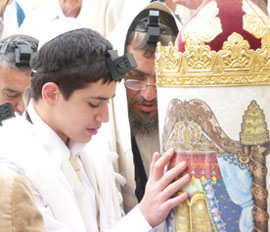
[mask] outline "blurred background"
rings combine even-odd
[[[42,8],[46,8],[58,0],[5,0],[8,2],[12,2],[11,4],[7,5],[4,14],[4,19],[5,25],[7,25],[12,31],[16,31],[19,27],[24,19],[26,17],[30,15],[35,11]],[[198,6],[197,2],[201,2],[203,0],[177,0],[178,4],[174,12],[179,15],[183,24],[191,15],[196,9],[190,9],[184,6],[187,4],[194,5]],[[118,14],[122,14],[117,18],[120,19],[123,12],[122,8],[123,4],[134,4],[134,0],[105,0],[108,2],[113,2],[114,7],[119,8]],[[263,1],[267,2],[267,0],[252,0],[255,1]],[[141,1],[150,2],[150,0],[140,0]],[[167,0],[167,4],[172,1],[174,0]],[[90,5],[92,0],[83,0],[85,1],[89,1]],[[270,8],[270,4],[268,4],[268,13]],[[93,0],[96,1],[102,1],[100,0]]]

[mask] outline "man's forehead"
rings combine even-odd
[[[25,76],[29,76],[30,77],[31,70],[30,68],[26,68],[22,70],[19,69],[13,66],[8,65],[7,63],[3,62],[1,63],[0,61],[0,76],[2,72],[8,72],[16,74]]]
[[[82,0],[59,0],[59,2],[66,3],[71,3],[82,2]]]
[[[134,80],[135,79],[143,80],[149,78],[154,78],[155,80],[155,71],[153,71],[149,72],[138,69],[134,69],[136,70],[132,70],[129,72],[129,76],[133,76]]]
[[[129,71],[129,73],[135,73],[139,75],[142,75],[155,76],[155,58],[153,57],[145,57],[144,55],[144,51],[130,50],[129,52],[133,54],[137,64],[137,66],[136,68]]]
[[[3,75],[5,71],[6,72],[15,72],[13,73],[18,72],[22,72],[18,70],[14,67],[12,67],[8,65],[4,62],[1,63],[0,61],[0,77],[2,73]]]
[[[19,70],[14,67],[10,67],[10,66],[4,64],[0,64],[0,83],[6,83],[7,85],[11,85],[10,84],[18,86],[23,85],[30,84],[31,77],[30,76],[30,69],[26,71]]]
[[[73,4],[77,4],[81,5],[82,4],[82,0],[59,0],[60,4],[63,5],[63,4],[68,5]]]

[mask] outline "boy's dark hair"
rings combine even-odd
[[[13,68],[17,70],[25,72],[29,72],[30,70],[30,60],[32,56],[37,50],[39,41],[33,37],[21,34],[15,34],[5,38],[0,41],[0,64]]]
[[[138,50],[144,50],[144,57],[152,57],[155,53],[157,42],[160,42],[163,46],[167,45],[170,41],[174,42],[176,38],[179,31],[177,25],[173,16],[166,12],[161,10],[153,9],[146,9],[139,13],[133,21],[131,25],[128,30],[125,43],[125,54],[127,51],[127,47],[132,44],[133,49]],[[156,11],[159,15],[159,23],[160,33],[158,37],[155,42],[149,42],[149,19],[151,14],[150,11]]]
[[[113,80],[110,75],[104,59],[105,52],[112,49],[110,42],[97,32],[87,28],[82,28],[64,33],[51,40],[42,46],[41,48],[35,55],[31,61],[30,65],[32,69],[31,94],[34,100],[40,99],[43,85],[48,82],[53,82],[58,85],[65,99],[67,100],[75,90],[85,88],[90,83],[98,82],[99,80],[103,80],[103,83],[109,83]]]

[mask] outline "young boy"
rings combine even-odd
[[[173,196],[190,180],[188,173],[176,181],[173,180],[180,175],[186,167],[186,163],[182,163],[163,175],[163,169],[173,155],[173,149],[162,155],[157,152],[154,156],[144,197],[140,204],[121,220],[120,194],[116,186],[117,174],[113,173],[112,163],[105,157],[105,162],[99,162],[99,153],[92,154],[80,153],[84,145],[96,134],[103,123],[108,121],[108,101],[114,97],[117,81],[121,79],[126,71],[127,57],[116,58],[110,43],[99,34],[89,29],[77,29],[60,35],[43,45],[31,61],[32,72],[31,89],[32,100],[27,109],[26,116],[27,120],[20,118],[3,121],[4,126],[0,131],[0,138],[3,145],[0,152],[1,164],[26,177],[30,182],[38,206],[44,218],[48,231],[71,231],[75,232],[88,231],[141,231],[151,231],[164,220],[171,209],[185,200],[189,196],[186,192]]]

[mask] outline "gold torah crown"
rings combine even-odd
[[[177,43],[175,46],[171,43],[165,47],[158,44],[156,52],[156,65],[157,85],[160,87],[172,87],[181,86],[185,87],[200,86],[231,86],[254,85],[270,85],[270,20],[266,13],[266,8],[262,1],[260,6],[253,1],[249,0],[206,0],[183,27],[178,36]]]

